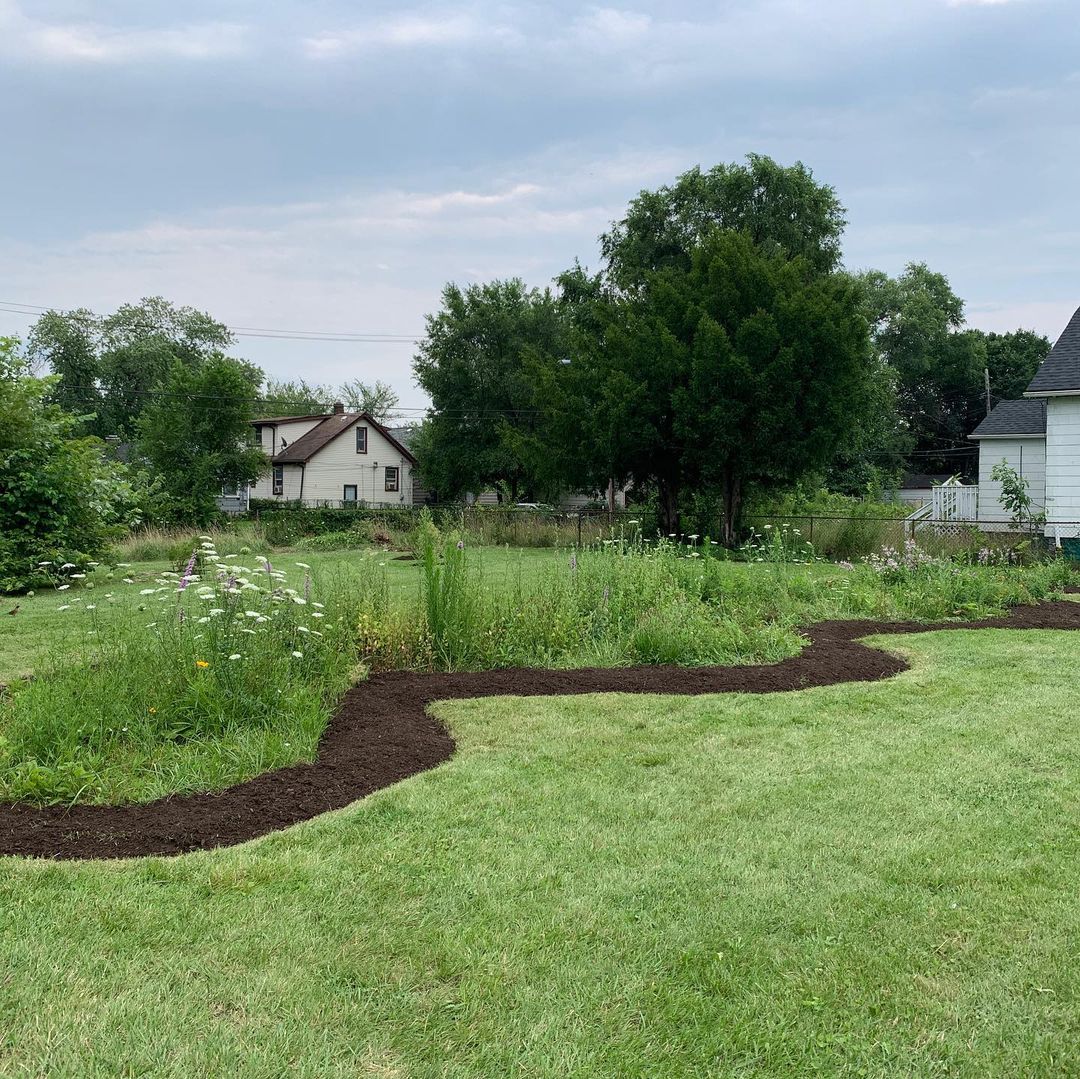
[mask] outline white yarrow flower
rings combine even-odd
[[[303,658],[303,653],[299,651],[293,651],[291,655],[295,658]]]
[[[229,661],[235,661],[241,659],[241,654],[235,653],[228,656]]]

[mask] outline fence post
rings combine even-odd
[[[580,549],[582,542],[582,522],[583,510],[579,508],[577,516],[577,545]]]
[[[809,518],[808,541],[812,546],[813,540],[813,532],[814,518],[812,514]]]

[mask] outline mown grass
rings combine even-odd
[[[914,669],[888,682],[762,696],[500,699],[437,705],[460,746],[452,761],[342,810],[242,847],[166,860],[57,865],[7,859],[0,882],[6,975],[0,983],[0,1071],[18,1076],[463,1076],[838,1076],[1060,1076],[1080,1070],[1080,970],[1072,959],[1080,928],[1080,839],[1074,824],[1080,805],[1080,690],[1074,677],[1080,636],[1054,632],[972,631],[879,640],[911,657]]]

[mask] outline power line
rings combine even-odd
[[[226,326],[230,333],[239,337],[291,340],[304,340],[347,343],[382,344],[416,344],[423,338],[419,336],[382,332],[349,332],[294,330],[238,326]],[[51,308],[8,301],[0,301],[0,312],[29,315],[38,315],[61,310],[55,307]]]

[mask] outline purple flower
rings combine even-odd
[[[194,573],[197,561],[198,553],[197,549],[192,552],[191,557],[188,562],[179,583],[179,591],[183,591],[188,585],[191,578]]]
[[[571,571],[576,571],[577,565],[576,553],[571,553],[570,560],[570,567]]]

